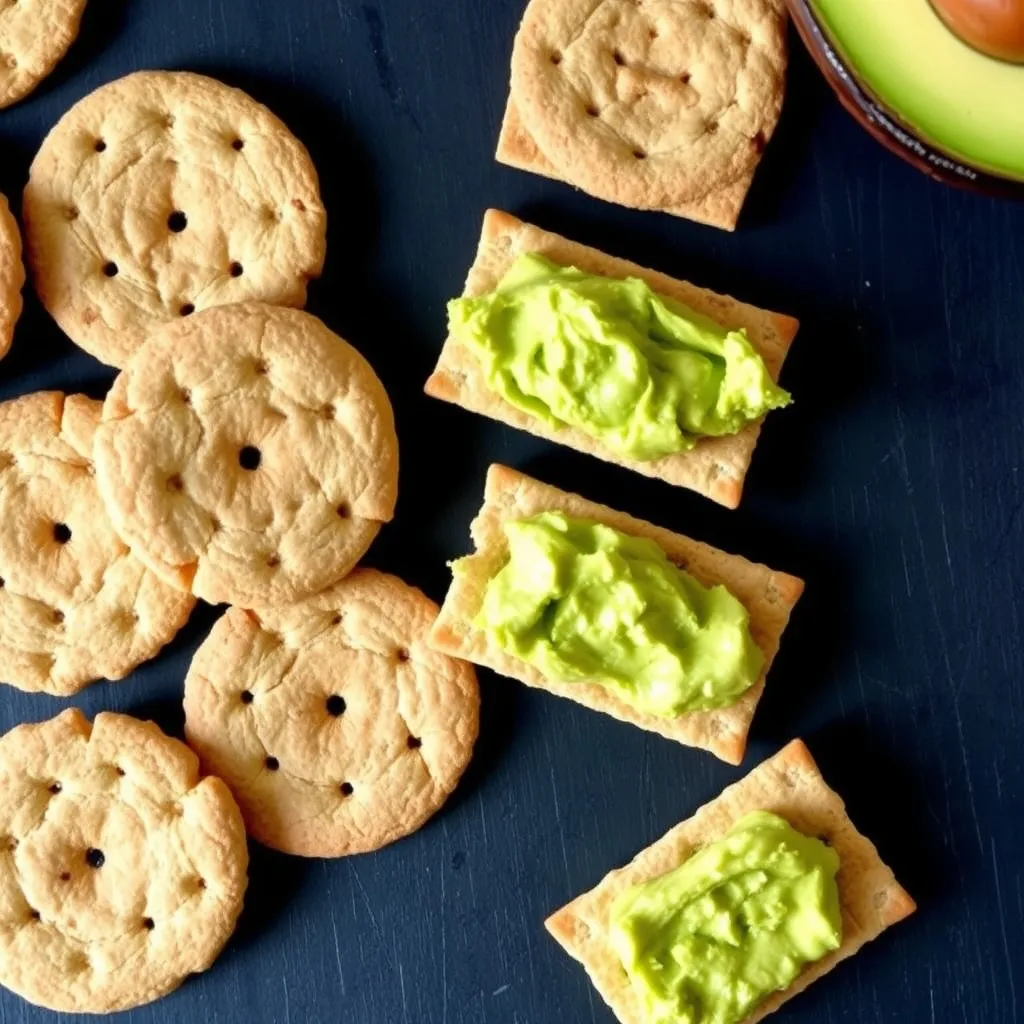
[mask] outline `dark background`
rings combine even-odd
[[[521,0],[91,0],[79,44],[34,96],[0,115],[0,190],[17,200],[43,134],[69,105],[102,83],[140,67],[188,68],[221,77],[269,104],[312,150],[330,217],[327,268],[309,307],[367,354],[392,394],[402,447],[401,502],[367,560],[443,597],[447,560],[465,551],[487,464],[496,458],[557,484],[806,578],[807,588],[772,672],[742,769],[482,671],[483,723],[475,760],[449,805],[419,833],[378,853],[334,862],[302,862],[253,847],[250,896],[237,934],[215,967],[160,1003],[124,1015],[134,1022],[425,1024],[607,1024],[613,1020],[581,971],[542,930],[543,917],[638,851],[796,734],[805,738],[854,817],[920,904],[920,911],[781,1011],[786,1022],[1016,1022],[1024,1001],[1024,699],[1020,580],[1024,565],[1024,208],[935,185],[885,152],[846,117],[795,42],[785,110],[735,234],[615,207],[492,162]],[[803,320],[782,381],[797,397],[793,409],[770,416],[741,507],[737,512],[426,399],[420,390],[442,343],[445,299],[460,291],[486,205],[497,205],[582,241]],[[28,309],[0,373],[0,398],[47,386],[103,394],[113,374],[73,347],[28,295]],[[89,714],[106,707],[151,717],[180,735],[182,677],[215,612],[200,607],[175,645],[124,683],[95,685],[76,700]],[[64,703],[3,688],[0,727],[53,716]],[[53,1019],[0,992],[0,1024]]]

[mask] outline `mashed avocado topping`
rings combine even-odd
[[[572,426],[597,439],[622,456],[646,461],[692,448],[699,437],[733,434],[773,409],[790,404],[791,396],[776,385],[743,330],[729,330],[675,301],[659,295],[639,278],[615,279],[557,265],[537,253],[521,254],[492,293],[456,299],[448,304],[450,334],[471,349],[483,367],[488,386],[518,408],[556,428]]]
[[[743,817],[724,838],[696,852],[674,871],[624,891],[610,907],[610,940],[645,1011],[645,1024],[738,1024],[769,995],[790,985],[805,965],[840,947],[842,929],[837,884],[838,854],[819,840],[802,835],[776,814],[758,811]]]
[[[706,587],[670,562],[663,549],[651,540],[631,536],[594,521],[571,518],[560,512],[544,512],[529,518],[504,523],[509,551],[508,560],[487,585],[476,626],[487,631],[503,650],[537,667],[547,678],[561,682],[590,681],[612,688],[619,697],[642,711],[663,716],[730,705],[758,680],[765,659],[750,635],[748,611],[724,586]]]

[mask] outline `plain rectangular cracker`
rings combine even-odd
[[[540,688],[687,745],[703,748],[731,764],[741,763],[752,718],[764,688],[765,677],[779,647],[782,632],[803,589],[803,581],[717,549],[543,483],[502,465],[492,465],[488,471],[483,506],[470,527],[476,552],[462,560],[427,642],[440,651],[481,665],[533,687]],[[507,519],[527,517],[547,510],[560,510],[571,516],[595,520],[626,533],[658,542],[671,560],[706,585],[723,584],[748,608],[752,636],[766,657],[761,677],[735,704],[723,709],[685,713],[673,719],[638,711],[601,684],[584,682],[558,683],[550,681],[533,666],[504,652],[485,632],[472,626],[487,584],[507,558],[507,541],[501,525]]]
[[[561,175],[539,148],[523,123],[511,94],[507,102],[502,122],[495,159],[505,165],[577,187],[575,183]],[[740,212],[754,177],[755,167],[728,186],[707,194],[699,199],[661,208],[659,211],[731,232],[735,230]]]
[[[644,1013],[616,955],[604,938],[610,905],[622,890],[674,870],[699,848],[722,838],[735,822],[754,809],[775,812],[804,834],[825,838],[840,856],[840,867],[837,877],[843,926],[842,944],[836,951],[807,966],[789,987],[770,996],[742,1024],[755,1024],[888,928],[917,909],[915,904],[881,860],[874,845],[856,829],[846,813],[842,799],[826,784],[805,744],[797,738],[635,857],[631,863],[608,874],[595,888],[573,900],[548,918],[544,926],[571,956],[582,963],[595,987],[622,1024],[644,1024]]]
[[[732,436],[701,439],[693,449],[646,462],[618,455],[596,439],[572,427],[557,429],[513,406],[487,385],[481,366],[472,352],[449,335],[445,342],[436,367],[423,388],[427,394],[533,434],[674,485],[690,488],[729,508],[737,507],[761,425],[754,422]],[[502,211],[490,210],[485,214],[481,239],[463,294],[471,297],[492,291],[519,254],[538,251],[558,264],[575,266],[585,271],[616,277],[636,276],[644,280],[654,289],[731,328],[745,328],[751,343],[763,358],[772,378],[776,380],[799,324],[794,318],[764,311],[606,254],[528,224]]]

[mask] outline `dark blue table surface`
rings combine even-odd
[[[851,813],[920,904],[919,912],[784,1008],[779,1022],[1010,1024],[1024,1018],[1024,684],[1021,673],[1024,534],[1024,208],[935,185],[882,150],[843,113],[795,43],[785,109],[735,236],[668,217],[617,208],[492,162],[521,0],[91,0],[80,43],[32,98],[0,115],[0,189],[16,202],[43,134],[69,105],[102,83],[140,67],[186,68],[219,76],[269,104],[311,148],[330,218],[326,275],[311,291],[310,308],[362,350],[382,376],[395,405],[403,454],[399,511],[367,558],[442,598],[449,559],[465,551],[487,464],[499,459],[561,486],[807,578],[807,589],[773,668],[742,769],[482,671],[482,729],[474,764],[446,808],[420,832],[376,854],[332,862],[300,861],[253,847],[250,894],[237,934],[213,969],[159,1003],[124,1016],[134,1022],[418,1024],[609,1024],[613,1019],[578,968],[542,930],[543,917],[638,851],[796,734],[805,738]],[[428,400],[420,392],[444,336],[444,300],[460,290],[486,205],[499,206],[606,250],[795,316],[804,322],[782,379],[798,401],[766,426],[738,512]],[[48,386],[103,395],[113,374],[69,344],[31,296],[13,350],[0,366],[0,398]],[[121,684],[96,684],[74,701],[91,714],[106,707],[151,717],[180,735],[182,681],[191,653],[218,613],[201,607],[172,648]],[[0,728],[53,715],[63,702],[2,688]],[[55,1019],[2,991],[0,1024]]]

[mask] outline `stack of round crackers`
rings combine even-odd
[[[127,716],[100,715],[92,725],[74,710],[39,726],[19,726],[0,741],[0,887],[0,982],[43,1006],[91,1013],[126,1008],[157,998],[212,961],[234,927],[245,886],[245,832],[280,850],[312,857],[371,851],[416,829],[441,806],[466,767],[477,735],[479,698],[473,668],[426,646],[438,606],[398,578],[356,566],[396,507],[399,452],[390,400],[366,358],[300,307],[324,260],[326,222],[315,169],[304,147],[270,111],[239,91],[193,73],[145,72],[113,82],[82,100],[50,132],[32,166],[23,204],[27,264],[41,302],[75,343],[120,370],[104,401],[56,392],[35,393],[0,405],[0,662],[6,683],[66,697],[99,678],[121,679],[175,637],[198,599],[230,606],[196,654],[185,684],[186,736],[194,751]],[[0,200],[0,355],[9,343],[24,281],[18,225]]]
[[[0,404],[0,504],[8,527],[0,544],[0,650],[5,682],[65,696],[99,678],[120,679],[174,637],[198,596],[215,602],[282,603],[333,583],[353,566],[393,509],[397,468],[391,410],[383,389],[363,358],[309,315],[277,306],[303,304],[308,280],[323,267],[326,222],[314,167],[304,147],[272,113],[243,93],[201,75],[145,71],[109,84],[83,99],[51,130],[33,164],[23,203],[27,263],[43,305],[76,342],[106,362],[127,367],[103,403],[50,391]],[[0,352],[10,341],[24,279],[18,230],[5,202],[0,202]],[[147,429],[159,432],[159,445],[149,445]],[[333,401],[339,417],[326,418]]]

